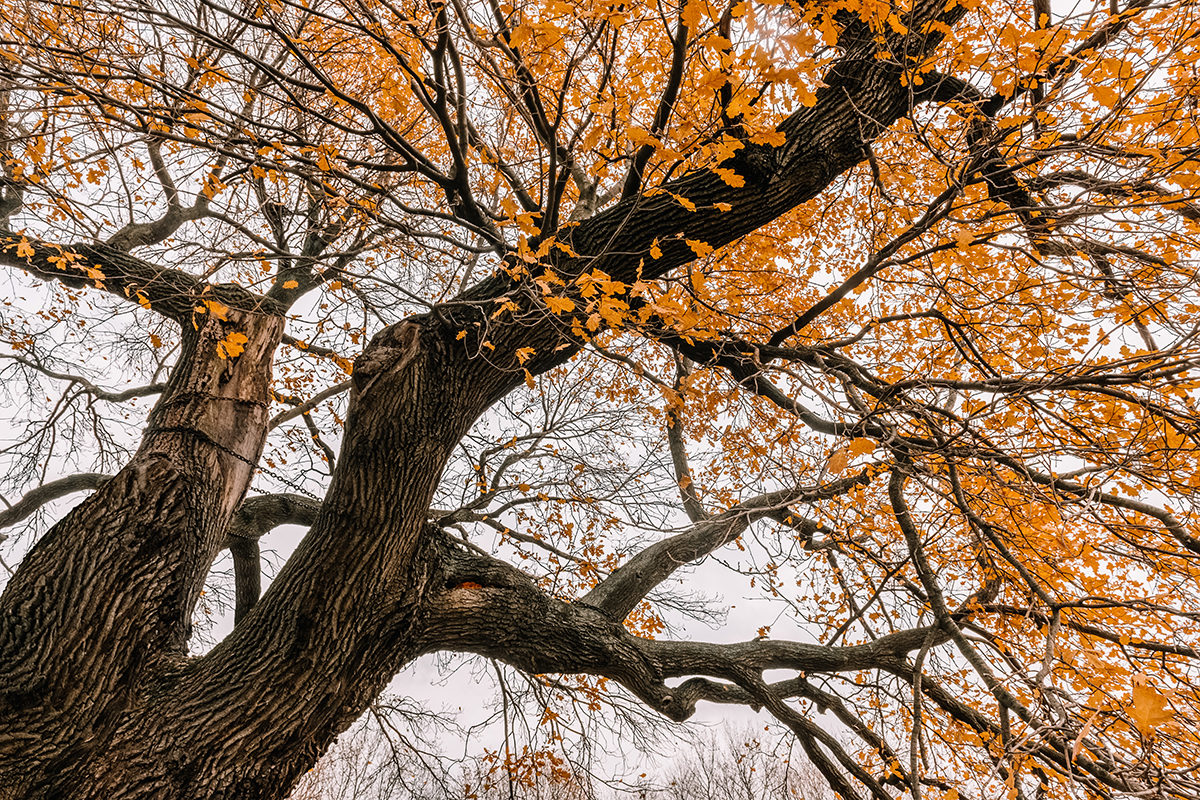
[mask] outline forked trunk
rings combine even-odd
[[[215,336],[194,336],[163,399],[152,414],[145,442],[131,464],[60,523],[39,543],[4,596],[4,715],[0,725],[0,798],[223,798],[253,800],[281,797],[417,652],[421,608],[436,584],[438,537],[428,535],[427,510],[446,459],[475,416],[510,385],[513,375],[482,369],[459,352],[447,357],[443,330],[428,319],[403,323],[379,334],[355,366],[351,407],[337,471],[313,527],[262,599],[215,649],[201,658],[186,658],[187,621],[232,514],[246,490],[265,435],[269,353],[280,338],[279,318],[246,318],[247,350],[236,359],[220,359]],[[487,372],[492,380],[475,380],[472,370]]]

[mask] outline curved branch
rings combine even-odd
[[[650,591],[682,566],[696,561],[739,537],[753,521],[767,517],[774,517],[781,512],[792,518],[786,510],[790,504],[812,502],[841,494],[869,481],[867,470],[821,486],[801,487],[764,494],[738,504],[722,513],[706,518],[680,533],[650,545],[635,555],[584,596],[583,600],[617,619],[626,617]],[[788,524],[801,526],[801,532],[808,537],[824,528],[818,522],[801,519],[798,524],[794,517]]]
[[[263,495],[247,498],[236,511],[230,524],[228,534],[229,538],[256,540],[272,529],[284,524],[310,525],[314,522],[321,505],[319,501],[295,493],[280,493]]]
[[[103,389],[82,376],[58,372],[47,368],[30,359],[18,355],[8,354],[0,354],[0,358],[5,358],[19,363],[52,379],[66,381],[81,386],[85,391],[98,399],[115,403],[119,403],[131,399],[150,396],[161,393],[166,390],[166,384],[160,382],[118,391],[114,391]]]
[[[418,635],[421,651],[454,650],[496,658],[533,673],[559,672],[601,675],[616,680],[657,711],[679,722],[689,717],[714,684],[686,683],[671,688],[664,682],[672,677],[709,676],[737,682],[767,669],[790,669],[808,673],[856,671],[888,665],[931,640],[936,645],[948,639],[936,626],[901,631],[860,646],[826,646],[787,641],[758,640],[731,644],[652,640],[638,637],[586,600],[568,603],[547,596],[519,569],[484,554],[468,551],[444,539],[444,556],[438,580],[442,588],[430,601]],[[725,694],[727,700],[741,695]]]
[[[167,210],[159,219],[149,222],[130,222],[115,233],[106,241],[109,246],[125,251],[138,247],[161,242],[172,234],[186,222],[203,218],[209,213],[210,197],[204,193],[199,193],[194,203],[186,207],[180,203],[178,190],[162,157],[161,148],[162,139],[150,139],[147,143],[147,149],[154,172],[163,190],[167,203]],[[226,160],[223,155],[219,163],[223,164]]]
[[[320,508],[320,502],[297,494],[281,493],[246,498],[236,512],[229,527],[226,543],[233,557],[235,585],[235,624],[245,617],[257,602],[261,593],[260,553],[258,539],[273,528],[287,524],[311,526]]]
[[[29,491],[17,502],[0,514],[0,528],[8,527],[27,518],[48,503],[75,492],[95,490],[113,476],[102,473],[80,473],[49,482]]]

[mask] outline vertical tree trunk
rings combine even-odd
[[[118,767],[98,761],[73,784],[62,785],[86,798],[156,797],[279,798],[416,653],[414,631],[425,598],[436,563],[435,541],[428,535],[427,511],[448,454],[487,401],[473,396],[461,352],[448,356],[440,340],[446,334],[427,320],[413,320],[381,333],[354,366],[354,388],[337,470],[316,522],[258,604],[213,651],[164,681],[151,709],[129,716],[111,738],[112,746],[128,754]],[[189,789],[181,794],[166,787],[186,775]],[[338,581],[313,564],[338,564]]]
[[[125,468],[53,527],[30,552],[0,598],[0,797],[37,796],[48,779],[71,772],[73,765],[104,757],[111,735],[148,689],[146,677],[165,673],[184,660],[192,612],[208,570],[221,545],[225,527],[249,485],[266,433],[271,359],[283,332],[282,317],[251,311],[233,311],[214,303],[218,313],[196,314],[194,327],[183,329],[183,348],[166,390],[152,411],[139,450]]]

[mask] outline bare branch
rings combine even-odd
[[[43,366],[30,358],[12,354],[0,354],[0,358],[8,359],[24,365],[52,379],[65,381],[77,385],[89,394],[100,400],[117,403],[136,398],[151,396],[162,393],[167,385],[159,382],[118,391],[105,390],[84,377],[55,371]]]
[[[302,402],[290,409],[281,412],[271,419],[268,425],[268,429],[273,429],[286,422],[309,413],[322,403],[348,390],[351,386],[351,381],[348,380],[326,388],[308,400]]]
[[[103,473],[80,473],[48,482],[28,492],[18,501],[0,514],[0,528],[8,527],[27,518],[48,503],[76,492],[95,490],[113,476]]]
[[[764,494],[738,504],[722,513],[708,517],[680,533],[651,545],[638,553],[585,595],[583,601],[603,610],[614,618],[624,619],[652,589],[681,567],[698,560],[740,536],[753,521],[785,512],[789,504],[809,502],[841,494],[869,480],[864,471],[855,475],[821,486],[801,487]],[[823,528],[818,522],[800,521],[809,536]]]

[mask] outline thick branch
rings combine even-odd
[[[211,286],[183,271],[153,265],[108,244],[78,243],[63,246],[17,233],[0,230],[0,264],[19,268],[43,280],[58,282],[73,288],[94,287],[156,311],[182,324],[189,319],[202,292],[208,288],[210,297],[243,310],[271,311],[268,300],[239,287],[227,284]]]
[[[261,574],[260,547],[257,539],[248,539],[230,538],[229,545],[234,567],[235,607],[235,625],[241,621],[257,602],[261,594]]]
[[[244,500],[231,521],[226,542],[233,556],[235,581],[235,623],[240,621],[258,601],[261,591],[260,553],[258,539],[273,528],[287,524],[311,526],[320,508],[320,502],[297,494],[284,493],[258,496]]]
[[[30,516],[47,503],[76,492],[95,490],[113,476],[101,473],[81,473],[51,481],[27,492],[17,503],[0,513],[0,528],[11,526]]]
[[[739,537],[753,521],[766,517],[771,517],[793,503],[810,502],[843,493],[867,479],[860,473],[822,486],[801,487],[764,494],[739,504],[722,513],[701,521],[682,532],[653,544],[638,553],[590,591],[583,600],[619,620],[627,616],[650,591],[682,566],[696,561]],[[821,529],[820,523],[801,519],[802,531],[810,536]]]
[[[701,241],[714,248],[732,243],[818,195],[839,175],[864,159],[865,146],[908,112],[914,99],[904,80],[904,66],[874,57],[877,44],[869,38],[847,42],[847,52],[826,75],[815,104],[785,119],[776,129],[785,139],[781,146],[746,144],[721,166],[742,176],[744,183],[736,188],[708,168],[690,172],[658,189],[629,198],[570,228],[551,232],[567,247],[551,250],[543,264],[568,282],[584,272],[599,270],[626,284],[659,278],[697,258],[690,242]],[[494,399],[521,381],[525,369],[537,374],[567,360],[582,344],[569,335],[570,322],[547,313],[536,290],[526,296],[510,275],[501,272],[462,293],[455,306],[480,304],[487,309],[500,298],[525,299],[527,306],[517,319],[486,318],[490,366],[486,379],[497,384],[484,395]],[[961,5],[947,12],[941,2],[922,0],[905,20],[913,31],[934,19],[952,25],[963,13]],[[919,58],[936,47],[943,35],[935,32],[899,38],[889,49]],[[450,334],[481,329],[480,311],[472,311],[474,318],[446,320]],[[515,356],[519,348],[535,348],[535,356],[522,365]],[[468,336],[466,346],[478,348],[481,341]]]
[[[618,681],[653,708],[675,720],[687,719],[695,711],[695,701],[705,698],[707,684],[686,682],[676,689],[665,684],[667,678],[701,675],[739,682],[746,674],[771,669],[790,669],[805,672],[837,672],[869,669],[890,663],[921,646],[931,635],[937,644],[947,637],[934,627],[902,631],[859,646],[835,647],[786,641],[759,640],[730,644],[649,640],[638,637],[586,601],[567,603],[546,596],[527,575],[499,560],[449,545],[440,580],[444,589],[431,600],[419,634],[423,651],[452,650],[488,655],[534,673],[559,672],[601,675]]]
[[[891,659],[920,648],[931,634],[937,644],[950,638],[933,626],[905,630],[884,636],[865,644],[834,647],[781,640],[759,639],[740,643],[722,644],[698,642],[643,640],[643,650],[653,658],[665,677],[704,674],[736,680],[740,671],[749,669],[756,672],[771,669],[793,669],[805,672],[842,672],[872,669]]]

